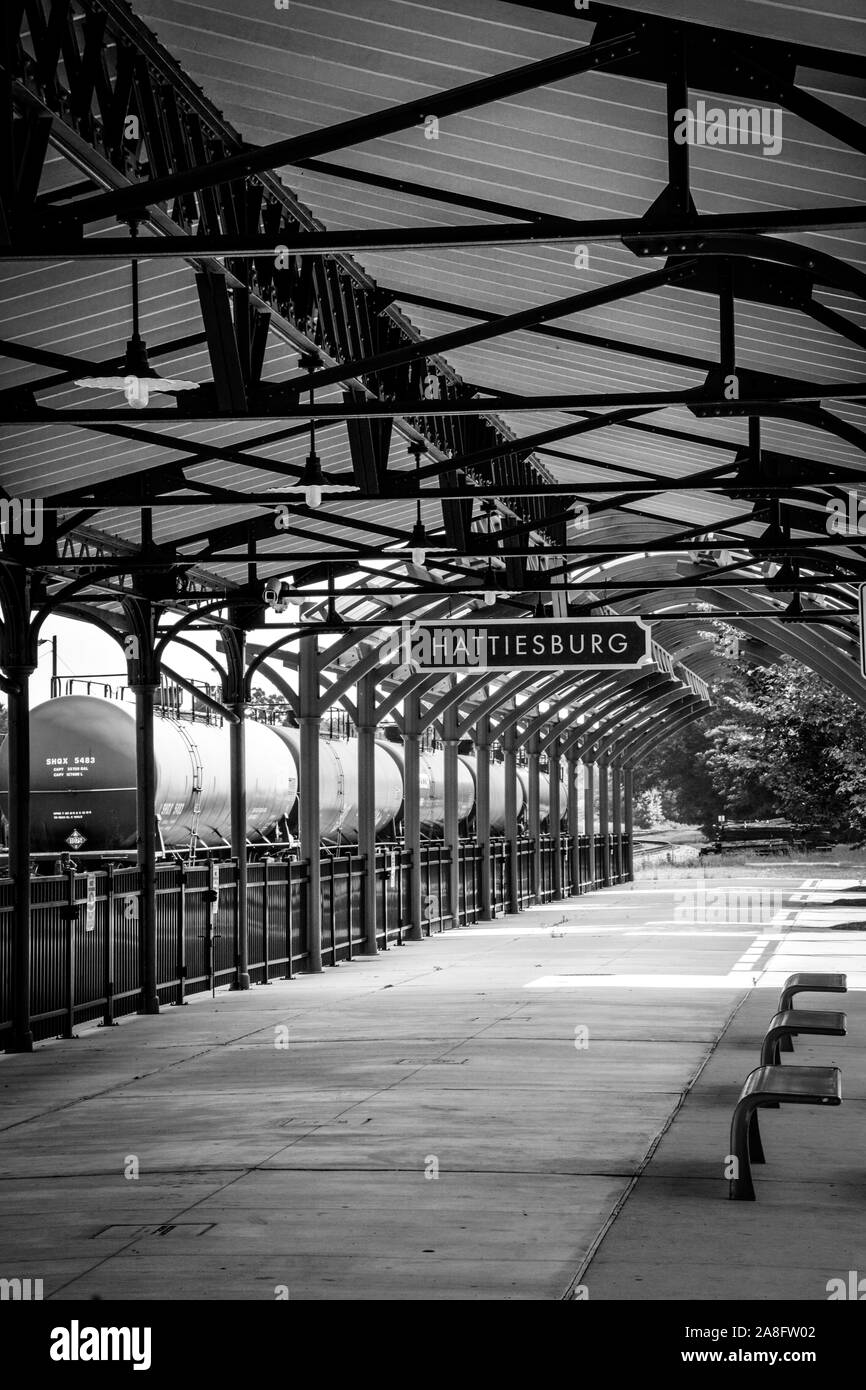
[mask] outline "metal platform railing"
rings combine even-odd
[[[96,1019],[106,1026],[139,1008],[141,989],[139,914],[141,885],[138,867],[117,866],[36,876],[31,879],[31,1003],[34,1037],[71,1036],[75,1025]],[[233,983],[237,973],[237,865],[232,861],[188,865],[163,863],[156,868],[158,996],[161,1004],[181,1004],[188,995]],[[577,847],[566,837],[518,841],[515,855],[505,839],[490,844],[491,915],[556,899],[555,857],[558,853],[563,897],[627,878],[628,845],[618,846],[616,837],[579,837]],[[308,966],[307,915],[308,863],[294,859],[257,859],[247,864],[248,950],[250,979],[255,984],[292,976]],[[477,922],[481,903],[481,845],[467,838],[458,845],[457,904],[451,902],[451,846],[437,841],[424,842],[421,851],[422,930],[427,934]],[[321,857],[322,958],[325,965],[336,965],[367,948],[364,908],[365,858],[357,853],[346,851]],[[399,941],[410,924],[410,855],[401,845],[382,845],[375,854],[376,940],[380,949]],[[0,878],[0,1047],[11,1031],[13,882]],[[512,892],[511,875],[516,862],[517,884]]]

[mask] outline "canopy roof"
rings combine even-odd
[[[716,29],[699,0],[663,0],[641,6],[385,0],[354,5],[181,0],[7,0],[14,112],[3,175],[4,243],[0,265],[0,479],[7,498],[40,498],[47,505],[44,544],[25,552],[8,536],[4,559],[45,577],[37,599],[121,629],[131,602],[156,602],[168,625],[193,607],[225,597],[240,625],[260,629],[262,582],[283,576],[342,619],[370,621],[394,602],[414,611],[468,612],[495,578],[499,612],[635,613],[652,620],[659,648],[690,663],[660,674],[696,712],[720,655],[705,634],[708,615],[724,616],[766,653],[793,653],[862,701],[853,615],[855,586],[866,578],[861,536],[827,528],[834,499],[846,513],[864,470],[865,20],[853,0],[837,0],[831,15],[761,0],[735,0]],[[156,373],[197,388],[153,394],[144,410],[78,379],[129,376],[133,260],[138,265],[139,326]],[[326,476],[322,506],[300,488],[312,447]],[[425,530],[423,565],[407,556],[416,519]],[[695,113],[691,145],[675,138],[683,110]],[[483,699],[466,689],[464,721]],[[735,125],[752,142],[726,143]]]

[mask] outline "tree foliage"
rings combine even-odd
[[[860,706],[801,664],[786,658],[767,668],[732,667],[729,675],[714,684],[715,709],[709,715],[664,742],[638,770],[639,809],[656,795],[665,818],[710,827],[721,812],[732,820],[761,820],[782,817],[795,823],[820,827],[848,840],[866,837],[866,715]]]

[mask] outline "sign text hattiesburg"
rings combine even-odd
[[[569,620],[547,619],[502,619],[444,622],[404,622],[379,650],[383,664],[410,667],[417,671],[472,669],[480,670],[541,669],[594,669],[635,668],[650,662],[650,629],[638,619],[592,618]]]

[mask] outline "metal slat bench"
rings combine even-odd
[[[828,973],[798,972],[789,976],[782,987],[777,1012],[782,1013],[789,1011],[792,1007],[792,1002],[796,994],[802,992],[831,993],[847,993],[847,976],[843,973]],[[780,1051],[793,1052],[794,1048],[789,1034],[780,1041]]]
[[[758,1125],[757,1110],[763,1106],[775,1106],[783,1103],[841,1105],[841,1073],[839,1067],[762,1066],[750,1073],[745,1082],[734,1110],[731,1126],[730,1156],[735,1160],[735,1176],[730,1179],[729,1194],[730,1199],[752,1201],[756,1199],[751,1174],[751,1162],[764,1163],[765,1159]]]

